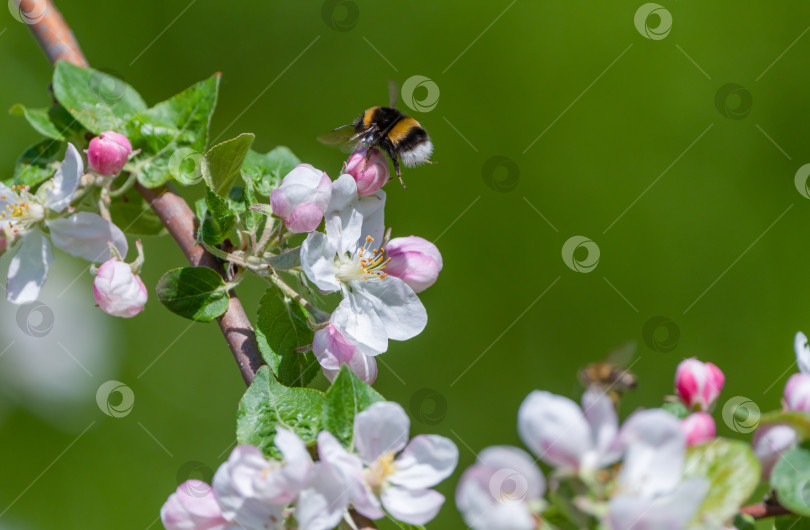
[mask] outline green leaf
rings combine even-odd
[[[311,345],[313,338],[313,333],[308,326],[306,313],[298,304],[284,301],[276,289],[268,289],[260,302],[256,329],[258,343],[264,359],[281,383],[290,386],[305,386],[318,374],[319,366],[312,353],[299,353],[296,348]]]
[[[774,530],[810,530],[810,518],[791,515],[789,516],[782,516],[774,518]],[[737,529],[744,530],[752,529],[756,528],[752,525],[747,527],[736,526]]]
[[[322,427],[329,431],[346,446],[350,446],[353,436],[353,426],[355,415],[377,402],[385,401],[384,397],[377,392],[369,385],[358,378],[347,366],[343,365],[338,375],[326,393],[322,416]]]
[[[209,321],[223,314],[228,308],[229,298],[222,279],[218,273],[208,267],[185,267],[170,270],[162,276],[156,287],[158,298],[168,309],[177,314],[189,319],[204,322]]]
[[[67,110],[77,120],[92,133],[97,134],[109,130],[120,132],[125,130],[125,124],[130,116],[147,108],[140,95],[132,87],[121,80],[102,72],[89,68],[79,67],[65,61],[58,61],[55,67],[52,84],[55,97]]]
[[[10,108],[10,114],[20,116],[24,116],[31,126],[42,135],[55,140],[64,141],[65,139],[58,128],[51,120],[49,113],[49,109],[45,108],[39,109],[29,109],[21,104],[16,104]]]
[[[127,124],[127,132],[133,147],[142,149],[144,154],[138,180],[146,186],[155,187],[164,183],[172,177],[186,184],[193,184],[200,171],[198,166],[208,142],[210,120],[217,102],[220,74],[199,82],[170,98],[145,111],[135,114]]]
[[[267,366],[262,366],[240,402],[237,413],[237,440],[239,444],[250,444],[259,447],[265,455],[276,457],[280,455],[273,444],[277,426],[293,431],[307,444],[313,444],[321,427],[320,420],[324,394],[314,389],[298,388],[291,388],[283,385],[276,380]]]
[[[135,235],[155,235],[164,232],[164,225],[149,205],[135,188],[131,188],[123,194],[111,199],[110,210],[113,223],[122,229],[125,233]]]
[[[754,518],[749,515],[737,514],[734,519],[733,528],[740,530],[756,530],[756,522]]]
[[[11,184],[34,186],[52,177],[56,171],[57,165],[63,160],[65,149],[65,143],[50,139],[46,139],[26,149],[17,160]]]
[[[302,247],[299,246],[281,254],[269,258],[268,261],[272,267],[278,270],[289,270],[301,266],[300,251]]]
[[[301,163],[288,147],[279,146],[263,155],[252,150],[248,152],[242,170],[246,179],[252,180],[258,192],[265,196],[269,196],[272,191],[278,187],[282,179],[297,165]]]
[[[810,439],[810,414],[804,412],[790,411],[786,412],[778,411],[774,411],[763,414],[760,418],[759,426],[775,424],[783,424],[792,427],[796,432],[800,441]]]
[[[207,189],[205,198],[207,210],[202,222],[200,231],[202,241],[209,245],[217,245],[223,242],[227,238],[234,226],[236,221],[236,217],[232,210],[229,201],[218,196],[209,189]]]
[[[810,442],[805,442],[783,453],[771,472],[770,481],[771,487],[775,490],[780,503],[798,515],[810,516]]]
[[[684,469],[685,478],[703,477],[710,481],[709,490],[690,527],[699,528],[720,528],[737,513],[739,508],[751,495],[759,483],[761,471],[759,462],[749,445],[740,441],[721,438],[717,438],[711,441],[688,449]]]
[[[211,147],[204,156],[202,162],[202,175],[209,187],[219,196],[226,197],[234,182],[239,175],[242,164],[255,137],[252,133],[244,133],[236,137]]]
[[[403,530],[425,530],[425,527],[420,525],[411,525],[400,521],[391,516],[390,514],[386,513],[386,517],[391,521],[399,528]]]
[[[672,414],[679,419],[683,419],[689,415],[689,411],[683,403],[679,401],[675,402],[666,402],[660,407],[663,409]]]

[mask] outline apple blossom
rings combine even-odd
[[[270,200],[273,213],[284,221],[285,225],[290,232],[297,233],[304,233],[311,232],[317,228],[323,218],[325,210],[329,204],[332,191],[332,183],[327,174],[308,164],[299,164],[284,177],[280,186],[271,193]]]
[[[452,474],[458,460],[458,449],[451,440],[437,435],[418,435],[408,442],[410,422],[403,408],[395,402],[377,402],[355,416],[353,441],[358,455],[348,453],[328,431],[319,433],[318,442],[320,461],[344,480],[347,501],[361,514],[372,519],[378,519],[384,516],[383,508],[395,518],[409,524],[423,525],[434,518],[444,501],[444,497],[431,488]]]
[[[362,343],[355,343],[341,334],[332,324],[327,324],[327,326],[318,330],[314,334],[312,349],[315,356],[321,365],[324,374],[330,382],[334,381],[342,364],[346,364],[360,379],[369,384],[373,384],[377,376],[377,364],[374,358],[379,352],[368,350]]]
[[[87,153],[90,167],[96,172],[106,176],[115,176],[122,170],[132,152],[132,147],[130,142],[127,137],[119,133],[112,131],[105,131],[99,136],[95,137],[90,141]]]
[[[390,177],[390,173],[387,159],[377,148],[371,148],[371,153],[367,155],[369,149],[365,148],[357,151],[352,154],[344,166],[343,173],[351,175],[355,179],[357,186],[357,193],[362,196],[373,194],[385,185]]]
[[[432,243],[418,236],[409,236],[392,239],[385,248],[390,261],[387,265],[386,272],[390,275],[400,278],[417,293],[423,291],[435,283],[442,268],[442,257],[437,247]]]
[[[784,403],[787,409],[793,411],[810,412],[810,373],[799,373],[791,375],[784,389]]]
[[[583,409],[568,398],[543,391],[533,391],[521,404],[518,414],[518,431],[522,440],[533,453],[548,464],[570,473],[587,473],[615,462],[621,455],[617,442],[618,420],[611,399],[598,389],[588,389],[583,396]]]
[[[164,527],[168,530],[223,530],[233,527],[224,518],[216,497],[210,486],[198,480],[189,480],[179,485],[175,493],[171,495],[161,508],[160,517]]]
[[[678,419],[662,409],[651,409],[633,413],[622,426],[620,437],[626,453],[617,480],[617,491],[610,500],[607,521],[612,530],[681,530],[692,519],[709,489],[709,482],[703,478],[683,479],[686,445],[686,437]]]
[[[148,295],[147,289],[139,276],[133,273],[132,266],[120,260],[114,256],[99,267],[93,283],[93,294],[97,304],[104,311],[110,315],[127,318],[132,317],[143,311]]]
[[[794,348],[799,369],[800,372],[805,373],[810,373],[810,345],[808,345],[808,337],[802,332],[800,331],[796,333],[794,341]]]
[[[752,442],[753,449],[762,466],[762,475],[765,479],[769,478],[772,470],[783,453],[791,448],[797,443],[798,439],[797,433],[792,427],[782,424],[769,424],[759,428],[754,435]]]
[[[700,411],[691,414],[681,420],[681,425],[686,437],[687,446],[691,446],[701,444],[714,438],[716,432],[716,428],[714,420],[710,414]]]
[[[544,504],[542,499],[545,489],[545,479],[533,459],[521,449],[508,446],[496,446],[485,449],[478,454],[476,462],[463,473],[456,491],[456,503],[467,525],[474,530],[532,530],[537,528],[537,520],[534,513],[538,513]]]
[[[42,184],[35,195],[30,193],[27,188],[18,186],[11,189],[0,182],[0,228],[5,236],[22,240],[9,266],[7,282],[7,298],[11,303],[20,304],[35,301],[47,277],[49,267],[53,259],[50,243],[39,226],[43,224],[47,227],[53,244],[70,254],[92,262],[103,262],[111,258],[110,245],[122,256],[126,255],[127,243],[123,232],[109,221],[94,213],[81,211],[66,217],[48,218],[48,211],[59,213],[67,207],[77,189],[83,170],[83,164],[79,152],[72,144],[68,144],[65,159],[52,179]]]
[[[675,378],[675,387],[678,394],[685,405],[691,409],[710,410],[722,390],[725,380],[725,376],[717,366],[710,362],[703,363],[695,358],[691,358],[683,361],[678,365]]]
[[[342,175],[333,185],[332,196],[326,217],[326,233],[314,232],[308,235],[301,248],[302,267],[308,278],[321,290],[327,292],[340,291],[344,297],[331,316],[330,322],[342,336],[355,344],[363,345],[364,352],[386,352],[389,340],[406,340],[420,333],[427,323],[426,311],[413,289],[400,279],[384,272],[387,261],[384,248],[380,247],[383,230],[383,208],[385,196],[381,190],[374,195],[358,199],[355,181],[350,175]]]

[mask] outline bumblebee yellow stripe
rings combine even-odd
[[[375,113],[380,107],[376,106],[372,107],[365,111],[363,118],[364,129],[368,129],[370,126]]]
[[[409,131],[415,127],[420,127],[420,125],[414,118],[406,117],[401,120],[392,128],[388,134],[388,136],[395,145],[405,138]]]

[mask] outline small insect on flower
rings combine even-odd
[[[433,145],[425,129],[414,119],[407,116],[394,107],[398,90],[395,83],[389,82],[389,107],[374,106],[366,110],[351,124],[343,125],[317,138],[324,144],[338,146],[343,150],[350,153],[365,148],[369,148],[366,158],[366,163],[373,152],[370,148],[379,147],[386,152],[391,159],[398,178],[405,189],[400,170],[400,160],[405,167],[414,167],[424,163],[433,164],[429,159],[433,151]]]
[[[579,372],[580,382],[587,388],[596,387],[607,393],[615,403],[622,394],[628,390],[634,389],[637,385],[637,377],[627,369],[630,360],[635,355],[636,345],[633,341],[619,347],[610,353],[605,361],[589,364]]]

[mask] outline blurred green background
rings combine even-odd
[[[810,158],[809,36],[810,4],[803,2],[666,2],[673,28],[662,40],[644,38],[633,22],[641,1],[368,2],[234,2],[146,0],[136,3],[65,0],[58,3],[92,65],[127,80],[151,105],[220,70],[224,79],[211,136],[255,132],[260,152],[285,143],[302,159],[337,176],[343,155],[314,141],[318,134],[354,119],[366,106],[387,104],[386,81],[426,75],[441,89],[437,106],[428,112],[415,112],[400,100],[399,107],[419,120],[433,137],[436,165],[404,171],[408,190],[388,184],[387,222],[397,235],[417,234],[437,242],[445,261],[439,282],[421,296],[430,315],[427,329],[414,340],[395,344],[382,358],[376,389],[410,411],[413,433],[438,433],[454,439],[462,454],[457,473],[440,488],[449,499],[432,528],[465,528],[452,500],[459,473],[489,444],[517,444],[516,411],[523,398],[535,388],[579,398],[576,370],[630,338],[640,345],[632,367],[640,386],[622,405],[623,416],[639,406],[655,406],[671,391],[674,367],[690,355],[719,364],[728,379],[715,415],[720,434],[748,438],[723,422],[723,402],[740,395],[764,410],[778,408],[784,380],[795,370],[792,343],[796,330],[810,331],[810,280],[806,273],[810,201],[797,191],[793,176]],[[44,299],[55,312],[54,330],[41,340],[17,333],[18,310],[3,302],[0,409],[0,529],[159,528],[158,509],[181,480],[209,476],[226,457],[234,439],[235,408],[245,387],[216,326],[188,322],[167,312],[152,296],[143,314],[131,320],[108,319],[92,306],[91,279],[80,264],[59,254]],[[51,68],[27,28],[7,13],[0,17],[0,108],[48,105]],[[1,115],[0,165],[10,177],[15,158],[38,137],[19,117]],[[185,262],[170,238],[147,238],[144,280],[151,289],[164,271]],[[105,380],[120,380],[133,390],[136,405],[126,418],[107,417],[95,404],[95,391]],[[562,259],[562,244],[577,234],[591,239],[601,251],[598,265],[588,273],[572,271]],[[248,282],[239,291],[251,316],[264,289],[260,282]],[[664,326],[643,328],[656,315],[667,320]],[[587,262],[587,249],[579,248],[572,259]],[[424,85],[412,95],[417,101],[429,96]],[[646,20],[656,28],[660,12]]]

